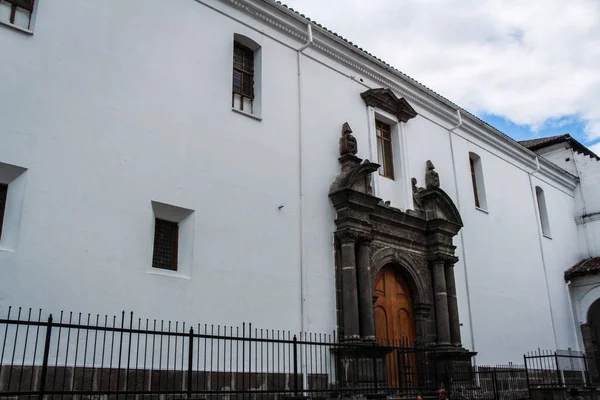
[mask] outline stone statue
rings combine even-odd
[[[342,129],[342,135],[339,141],[339,146],[340,156],[344,156],[349,154],[352,155],[357,155],[357,142],[355,137],[351,134],[352,130],[347,122],[344,122]]]
[[[435,168],[433,164],[429,159],[426,164],[426,174],[425,178],[426,188],[439,188],[440,183],[439,182],[439,176],[437,172],[436,173]]]
[[[424,190],[424,188],[417,187],[417,179],[413,177],[411,180],[412,188],[413,202],[415,209],[422,209],[423,207],[422,200],[420,195],[420,191]]]

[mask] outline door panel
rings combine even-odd
[[[375,321],[376,335],[379,343],[397,347],[411,347],[416,339],[416,331],[410,289],[405,279],[391,266],[386,266],[379,273],[375,281],[374,293],[376,297],[375,308]],[[401,374],[404,377],[404,383],[414,384],[412,376],[414,364],[413,356],[395,350],[387,356],[388,383],[393,387],[399,388],[402,384]]]

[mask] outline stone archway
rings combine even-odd
[[[374,250],[370,260],[371,281],[375,282],[382,269],[388,266],[392,266],[405,282],[409,289],[412,301],[412,306],[415,323],[415,341],[422,344],[435,341],[433,334],[435,330],[434,322],[432,318],[431,285],[428,280],[429,276],[423,273],[423,268],[419,266],[418,257],[411,256],[410,253],[390,247],[385,247],[378,250]]]
[[[586,322],[581,325],[582,336],[586,355],[595,358],[596,362],[594,366],[596,368],[592,372],[593,376],[598,376],[598,371],[600,371],[600,359],[596,358],[600,356],[600,299],[596,299],[588,308]]]

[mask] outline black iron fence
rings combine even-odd
[[[435,348],[398,341],[379,341],[375,343],[351,343],[338,341],[335,334],[293,334],[288,331],[257,329],[250,324],[234,327],[204,325],[134,318],[133,312],[110,317],[86,314],[60,313],[53,317],[39,310],[7,308],[0,318],[0,398],[34,396],[40,399],[58,396],[105,397],[111,399],[162,395],[167,398],[202,398],[271,399],[301,396],[315,398],[336,397],[359,394],[384,395],[432,394],[441,388],[447,388],[455,400],[516,400],[529,398],[532,387],[589,387],[597,382],[596,361],[580,353],[565,351],[548,352],[540,351],[524,355],[525,366],[473,366],[469,363],[452,363],[440,362]]]
[[[133,312],[112,317],[86,314],[61,313],[55,317],[36,310],[10,309],[0,321],[0,398],[16,396],[76,396],[167,395],[171,397],[210,397],[273,398],[294,396],[329,397],[357,393],[401,394],[432,391],[439,387],[435,367],[435,349],[390,341],[374,343],[340,343],[334,335],[310,334],[293,335],[290,331],[256,329],[250,323],[237,327],[202,325],[189,326],[183,323],[134,318]]]
[[[492,366],[474,366],[470,375],[464,375],[466,379],[455,379],[459,376],[455,370],[450,376],[449,387],[454,399],[491,400],[510,400],[529,399],[529,394],[525,367],[511,364],[510,365]]]
[[[565,350],[542,350],[538,350],[525,354],[524,359],[528,380],[529,386],[535,388],[564,388],[573,387],[588,388],[600,386],[600,379],[598,372],[598,367],[600,364],[600,359],[595,357],[588,356],[581,352],[569,349]]]

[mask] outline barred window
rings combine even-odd
[[[0,239],[2,234],[2,229],[5,211],[8,188],[8,185],[4,184],[0,184]]]
[[[155,268],[177,271],[178,244],[178,234],[179,228],[178,223],[156,218],[155,221],[155,225],[154,242],[152,266]]]
[[[249,99],[254,99],[254,53],[251,49],[236,42],[234,42],[233,73],[233,93]]]
[[[31,18],[35,4],[35,0],[0,0],[0,20],[27,30],[31,29]]]
[[[380,175],[394,180],[394,175],[393,156],[392,147],[391,126],[380,121],[376,120],[377,149],[378,153],[378,161],[381,166],[379,170]]]

